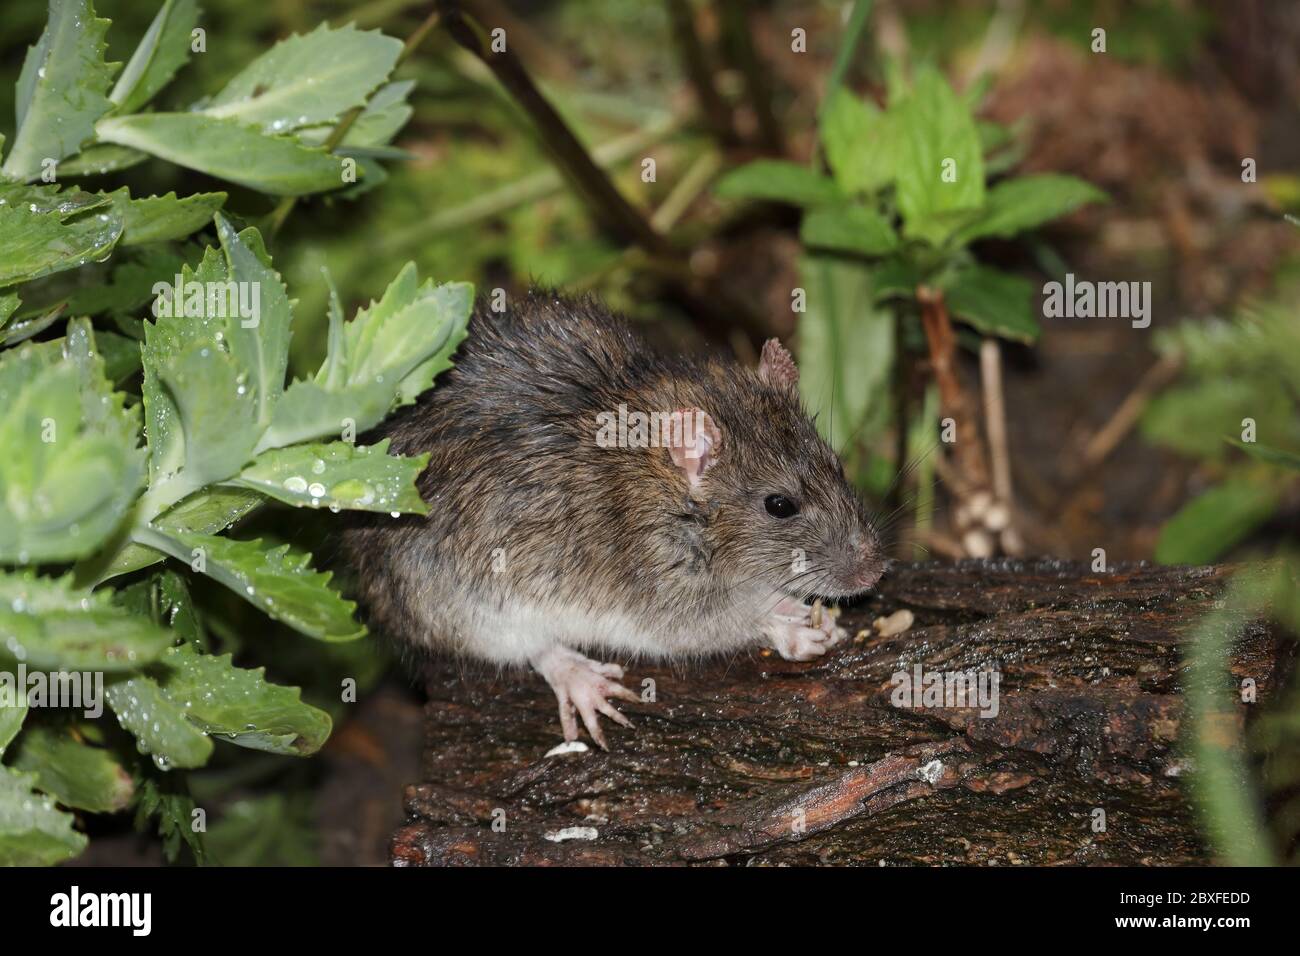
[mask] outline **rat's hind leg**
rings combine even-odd
[[[844,630],[837,627],[833,618],[823,611],[819,622],[813,622],[813,609],[803,603],[787,597],[782,599],[771,612],[764,627],[764,636],[785,660],[808,661],[820,656],[847,636]]]
[[[617,665],[594,661],[566,647],[555,645],[530,658],[531,665],[548,681],[557,698],[565,741],[577,740],[578,734],[575,712],[580,715],[593,740],[603,749],[609,750],[597,714],[603,714],[623,726],[631,728],[632,723],[609,703],[608,698],[617,698],[635,702],[639,700],[636,694],[619,682],[623,676],[623,669]]]

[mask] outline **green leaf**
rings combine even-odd
[[[871,270],[863,264],[827,256],[808,256],[801,262],[801,282],[806,290],[807,312],[801,316],[797,330],[801,393],[808,408],[816,415],[817,428],[840,453],[848,453],[851,439],[863,445],[871,440],[888,421],[888,384],[895,351],[894,320],[891,310],[874,305]]]
[[[224,204],[227,194],[223,192],[193,194],[180,199],[172,191],[165,195],[142,198],[132,198],[124,187],[109,194],[123,221],[123,232],[121,243],[124,247],[184,238],[212,222],[214,214]]]
[[[85,319],[71,321],[65,340],[25,345],[0,356],[0,447],[6,451],[0,458],[0,560],[23,564],[77,559],[91,553],[114,531],[133,502],[143,478],[143,449],[137,449],[139,412],[124,407],[124,394],[112,392],[93,344],[89,323]]]
[[[844,197],[834,181],[800,164],[775,160],[756,160],[726,174],[718,182],[715,191],[718,196],[727,199],[744,199],[770,201],[806,206],[841,203]]]
[[[135,790],[131,777],[108,750],[80,742],[71,735],[68,728],[34,724],[24,732],[14,750],[12,765],[15,770],[35,774],[37,787],[64,805],[94,812],[115,812],[129,806]]]
[[[61,177],[95,176],[118,172],[135,166],[148,159],[148,154],[129,148],[106,143],[98,143],[87,147],[78,155],[60,164],[58,171]]]
[[[27,698],[27,689],[0,677],[0,758],[4,755],[6,749],[20,730],[28,711]]]
[[[162,838],[164,856],[171,862],[177,862],[182,842],[188,847],[198,863],[205,863],[207,856],[204,833],[195,829],[193,813],[197,806],[188,791],[187,776],[159,772],[152,764],[137,764],[135,780],[136,786],[136,803],[135,826],[138,831],[145,832],[150,821],[156,819],[158,835]]]
[[[71,588],[67,580],[0,572],[0,653],[25,663],[29,669],[116,672],[133,670],[158,657],[173,641],[169,632],[111,602],[112,592],[104,589],[93,593]]]
[[[89,193],[75,187],[62,188],[57,185],[26,185],[18,183],[0,183],[0,207],[7,206],[40,215],[54,212],[62,222],[81,213],[107,205],[110,199],[102,194]]]
[[[225,217],[218,215],[216,219],[219,237],[226,258],[228,279],[258,291],[258,314],[256,322],[230,321],[226,330],[231,355],[252,391],[258,425],[264,427],[271,422],[271,410],[283,391],[287,366],[292,314],[287,292],[278,273],[273,270],[258,231],[251,228],[237,234]]]
[[[2,172],[12,179],[31,180],[41,173],[43,159],[59,160],[75,153],[94,135],[95,122],[111,107],[106,95],[116,65],[104,62],[105,34],[110,21],[96,18],[90,0],[49,0],[49,20],[37,44],[29,48],[16,89],[17,133]]]
[[[1183,506],[1163,527],[1155,551],[1155,560],[1167,564],[1207,564],[1221,557],[1235,545],[1244,540],[1275,513],[1279,501],[1277,488],[1243,479],[1232,479],[1210,489]]]
[[[263,547],[259,541],[238,541],[226,537],[146,528],[137,530],[135,540],[189,564],[194,561],[196,552],[202,557],[202,571],[260,608],[270,616],[309,636],[328,641],[352,640],[363,635],[366,630],[353,619],[354,603],[343,599],[329,586],[330,574],[317,572],[311,567],[309,554],[290,552],[287,545],[269,549]]]
[[[840,88],[828,100],[821,118],[820,135],[827,162],[840,189],[846,194],[872,193],[891,183],[895,179],[900,143],[900,130],[890,114],[882,111],[872,103],[861,100],[845,90]]]
[[[0,767],[0,866],[49,866],[75,857],[85,849],[88,838],[72,829],[73,817],[55,807],[52,798],[34,792],[35,775],[19,773],[7,767]]]
[[[387,455],[388,438],[368,448],[343,442],[298,445],[264,452],[228,484],[261,492],[267,496],[293,505],[384,512],[427,513],[427,508],[415,487],[415,480],[428,463],[428,455],[409,458]]]
[[[388,144],[409,119],[413,112],[412,108],[407,102],[407,98],[414,87],[414,81],[406,80],[387,84],[375,92],[359,115],[346,132],[340,144],[340,152],[350,148],[373,148]],[[333,131],[336,124],[330,123],[299,130],[297,134],[300,140],[310,146],[321,146]]]
[[[95,128],[101,140],[136,149],[180,165],[271,195],[296,196],[336,189],[344,185],[341,160],[320,149],[307,148],[292,137],[267,135],[238,121],[196,113],[154,113],[101,119]]]
[[[360,32],[351,24],[337,30],[322,24],[311,34],[290,36],[253,61],[205,105],[203,112],[214,117],[234,119],[276,133],[337,119],[342,113],[365,102],[368,95],[386,80],[401,53],[402,43],[377,31]]]
[[[963,244],[989,236],[1006,238],[1040,225],[1090,203],[1107,201],[1106,194],[1085,181],[1067,175],[1043,174],[1020,177],[1000,183],[989,191],[986,204],[976,219],[958,229],[955,235],[956,241]]]
[[[251,670],[234,667],[230,655],[217,656],[199,653],[186,644],[169,650],[160,663],[165,672],[162,685],[171,699],[186,702],[185,711],[190,722],[208,734],[243,747],[284,755],[305,756],[316,752],[330,735],[332,723],[328,714],[301,701],[299,688],[279,686],[266,681],[263,667]]]
[[[176,405],[182,426],[185,446],[185,462],[181,475],[185,487],[195,490],[233,474],[252,458],[259,431],[256,420],[256,397],[253,389],[244,383],[244,375],[231,354],[201,343],[194,343],[158,369],[158,373]]]
[[[980,208],[985,202],[984,170],[978,135],[969,110],[954,93],[944,77],[931,66],[918,70],[913,90],[899,107],[900,151],[896,172],[898,205],[909,235],[939,245],[952,229],[951,214]]]
[[[1193,384],[1168,387],[1152,398],[1142,415],[1141,432],[1147,440],[1187,455],[1218,461],[1227,459],[1229,448],[1223,436],[1240,434],[1242,418],[1251,417],[1260,422],[1290,422],[1295,420],[1294,405],[1282,381],[1263,375],[1232,374],[1200,377]]]
[[[892,298],[914,299],[917,287],[924,281],[924,272],[905,255],[896,255],[885,258],[872,266],[873,292],[877,302]]]
[[[105,690],[106,699],[122,727],[133,735],[141,752],[149,755],[158,769],[191,768],[204,766],[210,758],[213,748],[211,739],[187,719],[188,710],[183,700],[170,697],[153,677],[138,675],[111,683]]]
[[[196,0],[165,0],[130,59],[109,96],[118,113],[135,113],[168,83],[189,57],[192,31],[197,24],[199,12]]]
[[[189,496],[154,519],[154,524],[163,530],[176,531],[193,531],[204,534],[215,534],[232,525],[262,504],[265,499],[260,494],[242,489],[217,486],[211,486]],[[165,556],[156,550],[132,543],[120,551],[101,575],[104,579],[144,568],[163,560]]]
[[[982,333],[1028,343],[1036,339],[1041,330],[1032,308],[1033,284],[1025,279],[982,266],[973,266],[953,272],[943,284],[947,304],[950,312]]]
[[[800,238],[805,246],[843,252],[872,256],[885,254],[897,248],[898,238],[888,221],[874,210],[858,205],[813,209],[805,215],[801,225]]]
[[[223,805],[221,816],[210,827],[207,838],[212,856],[222,866],[250,867],[254,866],[307,867],[320,865],[317,847],[320,836],[311,792],[299,790],[289,793],[277,792],[255,797],[240,798]]]
[[[420,284],[414,265],[408,263],[388,288],[380,301],[360,311],[352,322],[331,332],[329,353],[314,381],[296,381],[289,387],[275,409],[270,427],[258,447],[263,450],[340,434],[344,420],[350,420],[359,434],[378,423],[395,403],[409,403],[432,383],[434,376],[450,366],[452,354],[464,338],[473,304],[473,289],[468,283]]]
[[[1294,470],[1300,470],[1300,454],[1290,451],[1255,442],[1246,442],[1235,440],[1230,440],[1233,444],[1260,460]]]
[[[114,211],[100,211],[63,222],[58,211],[32,213],[27,207],[20,208],[0,205],[0,287],[28,281],[106,258],[122,234],[123,224],[120,216]]]

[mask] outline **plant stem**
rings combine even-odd
[[[695,19],[688,0],[666,0],[683,69],[693,88],[706,122],[720,146],[727,148],[737,144],[738,140],[730,110],[716,88],[711,67],[703,45],[697,33]]]
[[[732,60],[744,78],[747,96],[755,115],[760,141],[765,149],[776,155],[784,154],[783,136],[773,110],[771,90],[767,80],[767,72],[756,54],[743,0],[720,0],[720,4],[725,44]]]
[[[446,29],[455,41],[482,61],[532,120],[540,138],[579,194],[602,222],[619,240],[640,246],[655,255],[672,256],[674,251],[666,240],[652,228],[646,218],[619,193],[605,172],[596,164],[559,115],[534,84],[530,76],[508,44],[500,52],[492,50],[479,24],[470,20],[459,8],[459,4],[443,0],[439,6]]]
[[[873,0],[855,0],[854,6],[849,18],[823,93],[822,106],[826,104],[843,83],[866,28],[873,6]]]

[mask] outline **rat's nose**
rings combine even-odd
[[[885,570],[885,562],[880,556],[877,543],[870,537],[855,533],[850,540],[855,552],[854,569],[852,576],[852,586],[861,590],[869,589],[879,581]]]

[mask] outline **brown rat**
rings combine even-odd
[[[874,529],[834,454],[800,405],[795,362],[774,338],[766,344],[757,370],[720,359],[657,355],[597,303],[537,292],[500,314],[478,307],[452,367],[420,399],[379,427],[394,453],[432,456],[417,485],[430,510],[426,517],[366,516],[344,532],[343,548],[356,570],[363,599],[382,628],[407,641],[504,665],[530,663],[555,689],[566,740],[577,739],[576,711],[597,744],[606,745],[597,714],[628,724],[608,698],[639,699],[621,683],[623,668],[589,659],[587,652],[682,660],[766,642],[787,659],[808,660],[821,655],[842,636],[828,614],[815,621],[806,597],[846,598],[873,586],[885,567]]]

